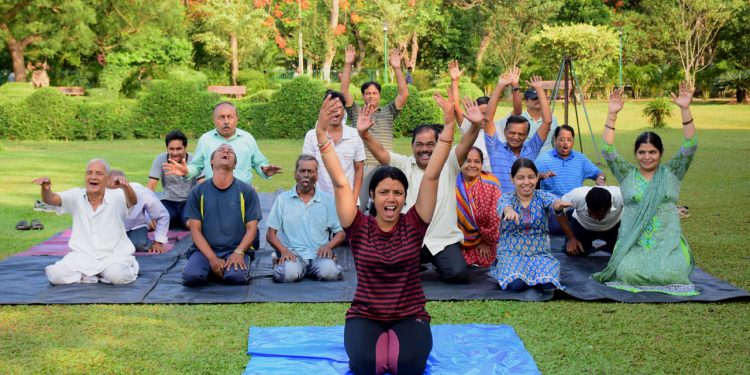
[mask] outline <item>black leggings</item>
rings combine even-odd
[[[350,367],[354,374],[382,374],[387,372],[400,375],[417,374],[423,374],[425,369],[427,360],[432,348],[432,336],[429,322],[415,318],[409,318],[402,320],[390,322],[385,322],[362,318],[351,318],[346,321],[344,333],[344,345],[349,358]]]

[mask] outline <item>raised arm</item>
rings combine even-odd
[[[602,137],[605,144],[612,145],[614,144],[615,136],[615,126],[618,114],[624,106],[622,97],[623,89],[619,88],[613,91],[610,96],[608,108],[608,113],[603,132]]]
[[[62,200],[59,194],[55,193],[51,191],[51,180],[47,177],[42,177],[34,180],[33,183],[40,185],[41,189],[41,196],[44,203],[51,205],[58,206],[58,207],[62,205]]]
[[[494,121],[495,115],[500,98],[505,87],[512,83],[513,78],[513,74],[520,74],[519,68],[514,68],[510,71],[502,74],[499,79],[494,91],[489,100],[485,114],[486,125],[485,126],[485,133],[489,136],[494,136],[496,132],[496,129]]]
[[[360,109],[358,113],[356,126],[359,134],[365,146],[373,155],[380,165],[390,165],[390,154],[376,138],[369,133],[369,129],[375,124],[370,115],[375,112],[376,108],[372,106],[367,106],[363,109]],[[364,114],[368,114],[363,119]]]
[[[542,115],[542,124],[537,131],[537,133],[542,141],[543,142],[546,140],[550,130],[552,119],[550,105],[544,89],[542,85],[542,78],[538,76],[534,76],[526,83],[531,87],[535,89],[537,93],[540,102]]]
[[[356,51],[353,45],[347,45],[345,52],[344,67],[343,71],[341,75],[340,84],[340,92],[344,95],[346,103],[345,104],[346,107],[350,107],[353,103],[353,98],[349,90],[349,89],[353,67],[356,57]]]
[[[520,70],[516,67],[510,71],[511,78],[512,96],[512,115],[518,116],[522,115],[522,95],[520,89]]]
[[[683,128],[683,137],[686,139],[692,139],[695,135],[695,124],[689,107],[693,96],[694,88],[689,86],[686,82],[681,82],[679,86],[679,91],[678,95],[671,93],[673,102],[680,108]]]
[[[463,103],[466,110],[465,116],[471,123],[470,128],[463,135],[455,150],[456,155],[459,165],[463,165],[466,158],[473,145],[478,137],[479,131],[485,118],[484,117],[475,101],[474,101],[469,98],[464,98]],[[450,97],[449,100],[454,101]]]
[[[448,72],[450,76],[451,80],[450,92],[448,93],[449,97],[453,98],[454,107],[456,123],[460,126],[463,122],[464,117],[463,112],[460,105],[459,81],[464,71],[463,69],[459,69],[458,61],[454,60],[449,63]]]
[[[136,194],[132,187],[128,182],[128,180],[123,176],[112,176],[113,188],[120,188],[124,191],[126,202],[128,208],[133,207],[138,202]]]
[[[452,100],[443,98],[437,91],[433,97],[444,112],[444,120],[445,126],[439,136],[438,142],[434,149],[424,173],[419,189],[418,196],[415,205],[415,209],[422,220],[426,223],[430,223],[433,215],[437,199],[438,183],[441,171],[449,155],[453,141],[455,124],[454,109]]]
[[[394,71],[394,75],[396,79],[398,87],[398,92],[394,101],[397,109],[402,110],[406,103],[409,95],[408,86],[405,78],[401,69],[402,57],[402,52],[398,49],[392,49],[389,54],[389,62]]]
[[[339,101],[327,96],[324,101],[319,114],[315,132],[324,166],[327,170],[333,184],[336,209],[340,224],[345,228],[350,227],[356,217],[357,209],[355,197],[352,193],[351,187],[342,167],[331,140],[327,136],[327,127],[337,106],[341,105]],[[358,122],[364,117],[371,122],[370,116],[372,109],[365,108],[365,110],[359,114]]]

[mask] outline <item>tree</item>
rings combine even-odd
[[[737,70],[735,71],[730,71],[720,75],[717,80],[717,86],[723,90],[734,90],[737,103],[741,104],[746,102],[747,91],[750,90],[750,70],[745,70],[743,71]]]
[[[595,25],[607,25],[610,21],[611,12],[609,7],[601,0],[564,0],[564,2],[555,18],[556,22],[562,24],[587,23]]]
[[[263,28],[262,23],[268,16],[263,8],[256,8],[247,1],[237,0],[208,0],[204,3],[196,7],[196,12],[194,16],[202,22],[202,31],[192,36],[195,41],[203,43],[207,52],[228,59],[231,67],[231,84],[236,85],[239,69],[240,59],[251,55],[253,51],[263,46],[268,37],[267,29]]]
[[[30,52],[31,56],[49,58],[57,57],[62,61],[66,61],[74,65],[80,64],[81,53],[90,51],[93,47],[93,35],[90,26],[96,22],[94,9],[83,0],[22,0],[18,1],[0,0],[0,37],[5,43],[11,56],[13,71],[18,81],[26,81],[26,54]]]
[[[534,57],[530,69],[548,77],[556,74],[562,60],[566,56],[570,56],[573,60],[575,71],[583,92],[586,93],[591,86],[604,80],[609,68],[613,66],[617,57],[618,45],[618,38],[615,31],[605,26],[596,26],[585,24],[578,24],[566,26],[544,26],[540,32],[532,37],[527,47],[527,52]]]
[[[725,24],[732,18],[733,14],[739,7],[739,0],[676,0],[675,4],[670,1],[664,8],[663,19],[672,29],[675,34],[673,49],[677,52],[684,72],[685,78],[689,85],[695,86],[696,73],[704,69],[713,61],[718,33]]]

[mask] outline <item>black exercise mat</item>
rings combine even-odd
[[[688,297],[676,296],[655,292],[645,292],[635,293],[610,287],[591,279],[591,275],[604,269],[611,255],[605,252],[596,252],[587,257],[573,256],[568,256],[561,252],[555,250],[554,254],[561,264],[561,283],[567,288],[557,293],[564,293],[576,299],[591,301],[598,300],[607,300],[630,303],[665,303],[699,301],[704,302],[712,302],[728,300],[750,300],[750,294],[697,268],[692,274],[690,278],[700,293],[700,295]]]

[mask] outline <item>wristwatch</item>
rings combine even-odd
[[[512,87],[512,91],[520,91],[520,87]]]
[[[245,251],[244,251],[240,249],[237,249],[232,252],[239,255],[245,255]]]

